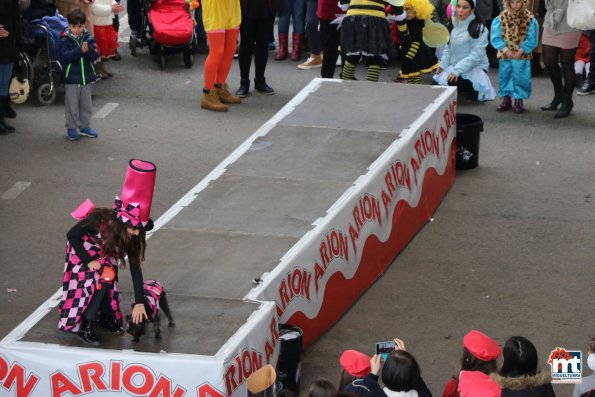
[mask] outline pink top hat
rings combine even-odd
[[[129,163],[122,189],[121,197],[116,196],[113,207],[118,220],[128,226],[145,230],[151,230],[153,227],[153,222],[150,218],[150,214],[154,189],[156,174],[156,168],[155,164],[144,160],[132,159]]]

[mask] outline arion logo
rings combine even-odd
[[[572,351],[557,347],[551,353],[548,362],[551,367],[551,371],[552,383],[581,383],[582,363],[582,351]]]

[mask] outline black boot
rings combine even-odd
[[[561,104],[563,99],[563,95],[561,91],[555,90],[555,95],[551,103],[541,107],[541,110],[546,111],[552,111],[557,109],[560,104]]]
[[[240,87],[235,93],[235,95],[241,98],[243,98],[247,97],[249,92],[250,80],[248,79],[241,79],[240,86]]]
[[[562,104],[562,105],[558,111],[554,116],[554,118],[564,118],[568,116],[569,116],[573,107],[572,95],[571,94],[567,94],[563,97]]]
[[[95,346],[101,346],[103,343],[100,337],[96,335],[95,330],[94,323],[93,321],[83,320],[83,323],[80,329],[77,333],[79,337],[84,343],[89,344]]]
[[[112,315],[110,315],[102,314],[100,318],[100,322],[99,324],[104,328],[117,335],[121,335],[125,332],[123,327],[117,323],[116,318]]]
[[[8,118],[14,119],[17,115],[13,108],[11,106],[11,102],[9,98],[7,101],[7,103],[5,109],[5,117]]]
[[[0,133],[4,134],[9,133],[15,132],[15,128],[6,123],[5,119],[6,109],[8,102],[9,98],[6,96],[0,96]]]
[[[261,78],[255,78],[254,82],[255,86],[255,89],[261,93],[267,95],[272,95],[275,93],[274,89],[267,85],[265,78]]]

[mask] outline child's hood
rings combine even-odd
[[[84,42],[84,40],[88,40],[90,35],[89,31],[85,28],[82,33],[81,37],[78,37],[73,34],[72,34],[71,30],[68,26],[61,34],[61,37],[64,38],[70,37],[77,40],[78,41],[82,39]]]

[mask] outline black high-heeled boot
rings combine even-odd
[[[90,321],[84,319],[81,327],[77,333],[77,335],[84,343],[89,344],[95,346],[101,346],[103,343],[101,338],[96,335],[95,331],[94,322]]]
[[[554,118],[564,118],[569,116],[573,107],[572,94],[565,94],[565,95],[562,101],[562,105],[558,111],[554,116]]]
[[[546,105],[541,107],[541,110],[546,111],[550,111],[557,110],[558,106],[562,103],[563,97],[563,95],[561,91],[555,91],[555,94],[553,99],[550,103]]]

